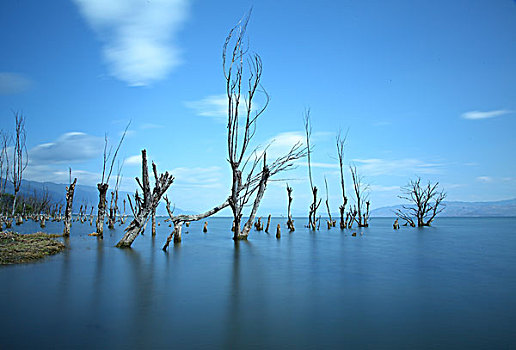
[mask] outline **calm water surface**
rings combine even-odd
[[[215,218],[209,220],[209,233],[202,234],[202,223],[192,223],[181,245],[172,246],[166,254],[161,249],[171,229],[162,220],[154,239],[149,231],[136,239],[132,249],[114,249],[123,229],[107,230],[103,241],[86,235],[94,230],[87,224],[74,223],[67,251],[34,264],[0,267],[0,349],[26,348],[285,348],[516,348],[516,218],[443,218],[436,221],[434,227],[419,229],[402,227],[399,231],[392,231],[392,219],[372,219],[370,228],[359,230],[322,229],[314,233],[300,227],[305,220],[297,219],[297,232],[289,234],[284,227],[280,241],[275,238],[275,228],[271,234],[252,232],[249,241],[234,243],[231,239],[231,219]],[[40,230],[36,223],[27,223],[17,228],[21,233]],[[62,232],[62,223],[49,223],[45,232]],[[285,221],[280,218],[273,220],[271,228]]]

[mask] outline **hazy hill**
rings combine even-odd
[[[19,192],[24,195],[33,195],[35,190],[38,195],[42,195],[46,190],[52,202],[65,203],[66,184],[58,184],[50,182],[39,182],[24,180],[22,180],[22,185]],[[74,195],[74,213],[79,211],[80,205],[87,205],[91,211],[91,206],[96,207],[99,200],[97,187],[91,186],[81,185],[78,180]],[[123,212],[123,199],[126,199],[128,192],[119,191],[119,207]],[[165,206],[161,203],[157,211],[157,215],[167,215]],[[176,207],[174,211],[177,214],[184,214],[188,212]],[[13,193],[13,185],[8,183],[7,188],[7,193]],[[126,202],[126,213],[131,215],[129,204]],[[108,204],[111,197],[110,193],[108,191]]]
[[[471,217],[516,216],[516,198],[514,199],[498,201],[480,202],[471,202],[453,201],[445,202],[446,209],[439,215],[445,217]],[[401,209],[402,205],[398,205],[394,206],[382,207],[371,211],[371,216],[378,217],[395,217],[394,213],[396,209]]]

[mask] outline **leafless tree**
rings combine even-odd
[[[117,243],[116,247],[130,247],[133,242],[144,227],[150,214],[156,209],[162,197],[166,192],[174,180],[173,176],[167,172],[158,175],[156,164],[152,162],[152,168],[155,181],[154,188],[151,189],[149,180],[146,151],[145,148],[142,152],[142,181],[136,176],[136,180],[143,194],[142,198],[139,194],[137,189],[134,198],[134,207],[129,196],[128,198],[134,217],[132,221],[125,230],[125,233],[121,240]]]
[[[363,182],[363,178],[360,174],[359,176],[356,166],[350,166],[353,184],[354,193],[356,198],[356,206],[352,215],[354,219],[357,223],[358,227],[368,227],[369,213],[370,202],[369,202],[367,193],[369,186]]]
[[[11,215],[14,217],[16,206],[18,192],[19,192],[23,176],[23,172],[26,168],[28,164],[28,156],[26,146],[26,140],[25,119],[23,115],[15,111],[15,130],[13,144],[13,149],[11,178],[11,182],[13,185],[14,197]]]
[[[416,180],[410,180],[408,184],[401,189],[402,193],[403,193],[399,198],[409,201],[412,205],[403,205],[403,210],[398,209],[395,214],[413,227],[417,224],[418,227],[429,226],[436,216],[445,209],[443,201],[446,197],[444,190],[438,190],[439,182],[432,184],[429,180],[426,186],[421,184],[421,178],[418,177]],[[415,218],[416,222],[412,219]]]
[[[0,129],[0,148],[1,146],[0,153],[0,194],[5,193],[7,182],[9,175],[9,158],[8,149],[10,145],[11,139],[8,133]]]
[[[287,154],[277,159],[269,166],[266,161],[266,150],[259,154],[256,148],[252,151],[248,152],[249,145],[255,134],[257,120],[267,108],[269,101],[269,96],[261,85],[262,70],[262,60],[258,54],[249,54],[246,41],[246,31],[250,16],[250,11],[236,26],[231,29],[223,45],[222,60],[223,71],[226,82],[226,91],[228,102],[227,144],[228,150],[228,159],[232,172],[232,187],[229,202],[234,218],[234,240],[247,239],[260,203],[265,191],[268,180],[273,174],[286,169],[292,166],[293,161],[303,156],[304,152],[300,144],[294,145]],[[241,224],[244,206],[254,197],[251,212],[247,221],[242,229]],[[262,107],[257,110],[253,109],[257,92],[262,92],[264,99]],[[247,80],[247,86],[243,88],[241,82]],[[244,116],[239,116],[242,106]],[[247,166],[247,175],[244,173]]]
[[[309,178],[310,184],[313,200],[310,206],[309,211],[309,225],[308,225],[311,230],[316,230],[317,221],[316,214],[317,210],[321,203],[321,199],[317,200],[317,194],[318,190],[317,186],[313,185],[311,166],[311,148],[310,139],[312,130],[310,122],[310,110],[308,109],[305,111],[304,122],[306,138],[307,156]]]
[[[124,139],[130,124],[129,122],[124,131],[116,149],[113,155],[111,157],[111,147],[108,151],[108,139],[106,134],[105,138],[105,142],[103,156],[103,169],[101,182],[97,184],[97,188],[99,192],[99,197],[98,212],[96,224],[96,236],[103,237],[103,233],[104,221],[106,206],[106,196],[109,185],[110,176],[111,176],[114,164],[120,148]],[[109,161],[110,163],[109,169],[107,168]]]
[[[339,162],[340,174],[340,180],[342,192],[343,203],[339,206],[340,218],[340,228],[343,229],[347,227],[347,223],[344,217],[345,210],[348,200],[345,189],[344,172],[344,149],[346,138],[346,136],[342,137],[340,130],[337,136],[336,141],[337,153]]]

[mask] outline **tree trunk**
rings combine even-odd
[[[96,224],[96,232],[98,236],[102,238],[103,236],[103,228],[105,215],[106,201],[106,195],[108,188],[108,184],[106,183],[98,183],[97,186],[99,193],[99,197],[98,212]]]
[[[271,219],[271,214],[269,214],[267,222],[267,225],[265,231],[267,234],[269,231],[269,230]]]
[[[71,185],[66,187],[66,206],[65,210],[64,227],[63,236],[68,237],[70,234],[70,229],[72,217],[72,209],[74,192],[77,180],[77,178],[74,178],[74,180],[71,184]]]
[[[155,236],[156,234],[156,210],[153,210],[151,215],[152,225],[152,236]]]

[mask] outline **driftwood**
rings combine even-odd
[[[156,209],[162,197],[174,181],[174,177],[167,172],[158,175],[156,164],[152,163],[152,167],[155,179],[155,184],[153,189],[151,190],[149,179],[147,161],[146,151],[145,148],[142,152],[142,181],[137,176],[136,180],[143,193],[143,197],[140,197],[137,190],[134,199],[134,208],[129,197],[129,202],[133,212],[134,218],[125,230],[125,234],[116,246],[119,247],[130,247],[133,242],[136,238],[138,234],[142,232],[150,214]]]
[[[68,237],[70,234],[70,229],[72,217],[72,209],[74,193],[77,180],[77,178],[74,178],[74,180],[70,185],[66,187],[66,204],[64,221],[64,225],[63,236]]]

